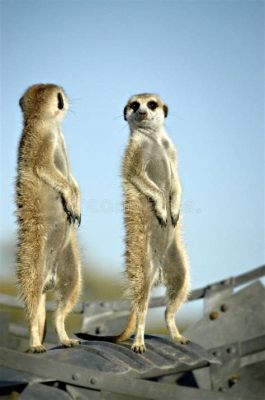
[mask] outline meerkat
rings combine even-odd
[[[177,171],[177,161],[175,148],[166,132],[163,123],[168,114],[168,108],[159,96],[154,94],[139,94],[131,97],[124,109],[124,119],[128,122],[130,130],[130,140],[124,156],[122,171],[123,181],[125,222],[126,234],[125,271],[128,278],[131,301],[131,307],[127,325],[124,331],[119,336],[105,337],[98,337],[97,340],[109,340],[113,342],[118,342],[128,339],[136,329],[136,334],[131,348],[137,353],[143,353],[145,349],[144,338],[145,322],[151,290],[155,283],[162,279],[166,286],[168,299],[165,314],[166,323],[172,340],[184,344],[188,343],[187,339],[180,334],[175,322],[175,313],[181,305],[187,298],[189,289],[189,262],[181,238],[179,218],[181,202],[181,186]],[[95,336],[79,332],[78,337],[86,339],[95,339]]]
[[[57,302],[55,314],[55,328],[62,346],[69,347],[79,344],[79,340],[69,338],[65,330],[65,319],[75,304],[79,296],[81,287],[81,265],[76,233],[76,222],[80,225],[81,220],[80,205],[80,193],[78,185],[70,171],[64,138],[61,128],[61,122],[68,109],[68,101],[64,89],[54,84],[37,84],[28,88],[19,102],[24,118],[24,126],[19,145],[16,187],[16,197],[18,228],[17,270],[17,279],[21,298],[24,303],[29,329],[29,352],[40,353],[46,351],[43,344],[46,318],[45,304],[47,290],[54,290]]]

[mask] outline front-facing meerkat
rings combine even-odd
[[[187,339],[179,333],[175,323],[175,313],[180,306],[187,298],[189,287],[189,267],[187,257],[181,240],[179,218],[181,198],[181,188],[177,172],[176,153],[175,149],[163,126],[164,120],[168,113],[168,109],[159,96],[152,94],[140,94],[131,97],[124,109],[124,117],[130,128],[130,140],[124,156],[122,173],[123,179],[126,238],[125,269],[129,283],[129,292],[131,299],[131,308],[127,325],[125,329],[120,335],[111,337],[98,337],[97,340],[108,340],[114,342],[125,341],[136,330],[136,334],[132,347],[135,352],[141,353],[145,351],[144,339],[145,321],[151,289],[156,282],[162,279],[166,286],[168,300],[165,315],[167,325],[172,339],[183,344],[187,343]],[[96,337],[87,333],[78,333],[78,337],[86,339],[95,339]]]
[[[132,347],[134,351],[142,353],[145,349],[144,341],[145,321],[151,289],[161,277],[166,286],[168,300],[165,313],[166,323],[172,339],[183,344],[187,343],[187,339],[180,334],[175,323],[175,313],[180,306],[187,298],[189,287],[189,269],[187,257],[181,240],[179,219],[181,199],[181,187],[177,172],[176,151],[163,126],[164,120],[168,113],[168,109],[159,96],[152,94],[140,94],[131,97],[124,110],[124,117],[128,122],[130,129],[130,139],[125,154],[123,165],[123,180],[125,200],[124,204],[126,233],[126,272],[129,279],[129,286],[131,298],[131,313],[135,315],[136,325],[136,335]]]
[[[81,219],[80,208],[80,194],[78,185],[70,172],[64,139],[61,129],[61,122],[67,111],[68,105],[66,94],[62,88],[53,84],[38,84],[30,87],[24,94],[20,100],[20,104],[24,118],[24,126],[19,146],[16,188],[16,199],[18,224],[17,277],[21,297],[24,302],[30,337],[30,352],[42,352],[46,350],[43,345],[46,315],[45,309],[46,291],[54,290],[57,302],[57,308],[55,314],[55,325],[60,342],[67,347],[80,343],[75,339],[69,339],[65,329],[65,318],[72,309],[78,298],[81,286],[81,269],[79,252],[76,236],[76,221],[80,224]]]

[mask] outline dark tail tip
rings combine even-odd
[[[78,333],[74,333],[74,335],[81,339],[93,341],[103,341],[115,343],[116,341],[116,336],[101,336],[93,335],[88,333],[82,332],[76,332]]]

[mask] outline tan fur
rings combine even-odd
[[[124,109],[124,117],[129,123],[131,136],[124,157],[122,170],[124,197],[124,213],[126,233],[125,272],[128,278],[129,292],[131,299],[131,309],[125,330],[119,336],[106,336],[98,337],[84,333],[77,334],[78,337],[86,339],[106,340],[118,342],[128,339],[136,329],[136,334],[132,347],[135,352],[141,353],[145,351],[144,337],[145,321],[151,289],[161,277],[161,270],[163,280],[166,286],[168,299],[165,315],[167,325],[172,339],[183,344],[188,342],[186,338],[179,333],[175,323],[175,313],[188,296],[189,284],[189,266],[184,247],[181,240],[179,219],[181,196],[181,188],[177,173],[176,154],[174,147],[164,129],[163,124],[169,110],[158,95],[144,93],[130,98]],[[150,101],[156,102],[156,108],[152,111],[148,106]]]
[[[20,295],[24,302],[26,315],[28,321],[30,334],[30,351],[35,352],[46,351],[42,343],[44,337],[46,292],[51,289],[55,291],[58,305],[55,315],[55,323],[60,342],[67,347],[77,344],[77,340],[69,339],[64,329],[64,320],[75,304],[79,296],[81,285],[81,269],[79,252],[76,237],[75,221],[80,222],[80,193],[78,185],[70,173],[66,150],[60,124],[68,108],[67,96],[61,87],[51,84],[38,84],[29,88],[20,100],[20,104],[24,117],[24,126],[19,146],[16,188],[16,197],[18,225],[17,278],[20,291]]]
[[[181,343],[187,343],[186,339],[180,335],[175,324],[175,312],[187,298],[189,286],[189,268],[186,254],[180,236],[180,225],[178,221],[180,209],[180,201],[181,189],[176,167],[176,153],[174,147],[164,129],[163,122],[168,110],[159,96],[152,94],[134,95],[129,101],[125,108],[125,118],[129,123],[131,134],[130,140],[125,154],[123,166],[123,176],[125,203],[124,203],[126,234],[126,271],[128,278],[132,303],[132,309],[136,316],[136,336],[132,347],[134,351],[142,353],[145,349],[144,340],[145,319],[151,290],[159,276],[159,272],[162,268],[163,279],[167,288],[168,301],[166,309],[166,322],[172,339]],[[154,111],[147,108],[150,101],[155,101],[157,105]],[[139,108],[135,111],[131,109],[131,104],[135,101],[139,103]]]

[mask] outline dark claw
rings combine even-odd
[[[61,195],[61,200],[63,208],[67,216],[67,219],[70,225],[72,222],[73,216],[71,212],[67,209],[65,198]]]
[[[81,213],[79,216],[75,216],[73,219],[73,224],[77,223],[77,226],[80,227],[81,221]]]
[[[158,221],[161,227],[164,228],[167,226],[167,219],[164,221],[161,217],[157,216]]]
[[[172,224],[175,228],[177,224],[179,219],[179,212],[177,216],[178,217],[173,218],[171,215],[171,217]]]
[[[67,210],[66,212],[67,216],[67,219],[68,221],[70,225],[72,221],[72,213]]]

